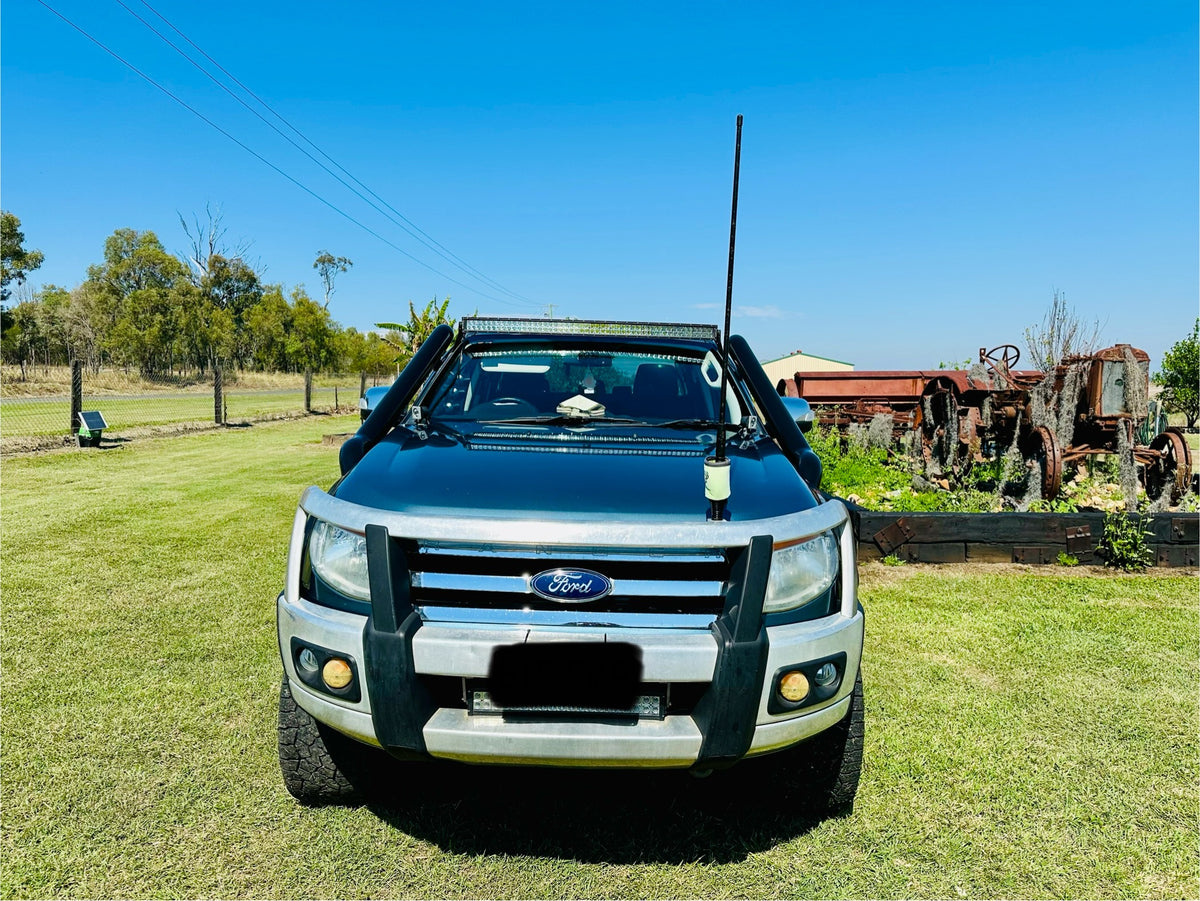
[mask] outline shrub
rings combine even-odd
[[[1056,498],[1051,500],[1039,499],[1032,502],[1029,506],[1029,512],[1048,513],[1071,513],[1078,512],[1078,507],[1074,500],[1067,498]]]
[[[1097,549],[1104,559],[1106,565],[1121,569],[1127,572],[1143,571],[1153,560],[1152,551],[1146,540],[1152,534],[1146,527],[1146,519],[1140,515],[1128,515],[1117,512],[1109,512],[1105,518],[1104,530],[1099,542]]]

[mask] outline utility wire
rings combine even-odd
[[[495,302],[511,305],[511,301],[496,297],[447,275],[397,245],[317,193],[271,162],[136,67],[49,4],[43,0],[37,0],[38,3],[101,49],[160,91],[261,162],[326,206],[396,251],[449,282]]]
[[[114,0],[127,12],[241,105],[341,184],[394,224],[456,268],[484,283],[488,288],[533,306],[541,306],[527,298],[510,290],[470,265],[432,238],[314,143],[212,57],[145,0],[141,3],[214,66],[324,158],[388,209],[384,209],[349,183],[250,105],[122,0]]]

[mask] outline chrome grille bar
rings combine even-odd
[[[413,588],[435,590],[480,593],[502,593],[532,595],[528,578],[519,576],[478,575],[429,572],[413,572],[411,584]],[[611,595],[621,597],[661,597],[684,598],[718,597],[722,594],[723,583],[715,581],[658,580],[614,580]]]
[[[566,547],[539,546],[535,547],[497,546],[482,547],[447,544],[423,543],[418,549],[419,555],[442,555],[446,556],[527,560],[531,558],[569,559],[603,562],[686,564],[706,563],[711,564],[721,564],[725,562],[724,554],[718,553],[674,553],[667,551],[632,551],[611,553]]]

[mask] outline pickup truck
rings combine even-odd
[[[857,595],[855,543],[846,506],[820,492],[821,465],[802,433],[813,419],[804,402],[779,397],[744,339],[706,325],[472,317],[435,330],[340,452],[341,477],[327,490],[307,488],[294,518],[284,588],[276,603],[283,672],[279,702],[279,760],[286,789],[304,804],[340,803],[370,788],[374,768],[436,758],[473,764],[678,769],[702,776],[764,754],[794,755],[793,775],[815,807],[833,816],[852,809],[862,759],[863,707],[860,667],[865,619]],[[705,498],[705,464],[717,446],[722,386],[730,497],[719,512]]]

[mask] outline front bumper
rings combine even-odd
[[[586,721],[551,722],[472,716],[463,708],[437,708],[421,728],[426,753],[434,757],[481,763],[686,768],[699,762],[703,736],[700,725],[691,714],[618,723]],[[643,677],[646,682],[711,682],[717,660],[718,643],[710,631],[635,629],[584,630],[559,627],[471,627],[427,622],[412,637],[413,660],[417,674],[485,678],[493,648],[522,641],[620,641],[635,644],[642,650]],[[773,715],[766,710],[771,685],[760,684],[753,734],[747,755],[761,754],[795,744],[837,723],[845,715],[861,657],[864,615],[857,609],[853,616],[836,615],[812,622],[767,628],[767,677],[784,667],[845,652],[847,661],[838,694],[824,703],[792,714]],[[281,647],[290,647],[292,638],[335,650],[360,663],[365,659],[363,637],[367,617],[330,610],[303,600],[289,602],[282,594],[277,602]],[[282,656],[296,702],[320,721],[365,743],[382,745],[375,729],[369,690],[354,704],[309,690],[300,681],[290,654]]]
[[[743,551],[724,614],[708,628],[679,628],[473,624],[428,621],[389,590],[397,582],[396,561],[388,559],[388,530],[376,525],[366,527],[373,596],[371,617],[330,609],[299,597],[298,549],[303,543],[305,513],[297,512],[287,586],[278,601],[278,629],[284,667],[297,703],[321,722],[359,740],[402,755],[414,754],[478,763],[600,767],[679,768],[719,766],[795,744],[838,723],[847,713],[862,654],[863,614],[857,603],[853,536],[839,504],[843,519],[839,528],[843,564],[840,611],[818,620],[775,626],[761,625],[761,602],[771,550],[771,536],[753,536]],[[463,707],[437,705],[423,687],[423,677],[486,678],[494,649],[517,642],[628,642],[641,650],[643,682],[708,686],[693,710],[663,718],[614,721],[473,716]],[[838,691],[819,703],[781,714],[768,710],[775,676],[783,668],[845,654]],[[293,639],[349,657],[366,683],[357,702],[326,695],[304,686],[294,665]],[[823,525],[838,510],[824,510],[818,525]]]

